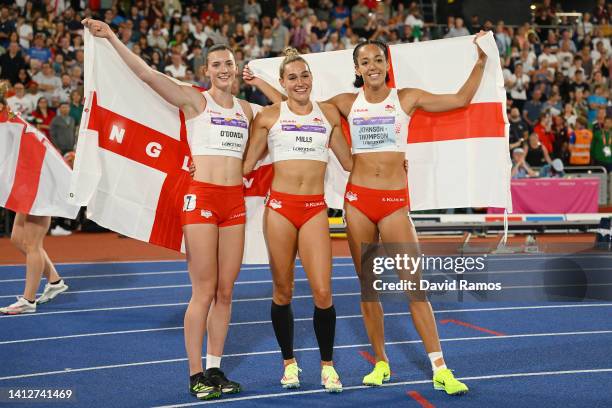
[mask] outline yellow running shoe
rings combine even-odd
[[[457,380],[449,368],[439,370],[435,373],[433,377],[433,381],[434,389],[439,390],[444,390],[447,394],[452,395],[459,395],[467,393],[469,389],[465,384]]]
[[[282,387],[286,389],[293,388],[299,388],[300,386],[299,378],[299,374],[302,370],[298,367],[297,363],[292,363],[285,366],[283,379],[282,377],[281,382]]]
[[[363,378],[363,384],[370,386],[381,386],[383,382],[388,382],[390,379],[390,368],[388,363],[384,361],[378,361],[375,366],[372,372]]]
[[[324,386],[326,391],[335,393],[342,392],[342,385],[339,379],[339,376],[336,371],[334,367],[329,365],[323,365],[321,373],[321,385]]]

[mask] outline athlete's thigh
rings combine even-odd
[[[347,203],[345,206],[345,211],[346,229],[349,246],[358,276],[361,274],[362,258],[362,252],[367,245],[377,243],[379,238],[379,231],[377,225],[372,222],[369,218],[356,208]]]
[[[44,238],[48,231],[50,225],[51,217],[44,216],[40,216],[26,215],[24,227],[24,240],[26,245],[33,246],[38,246],[42,247],[42,242]]]
[[[189,274],[195,292],[200,287],[216,287],[218,274],[217,254],[218,248],[218,239],[219,235],[217,225],[213,224],[189,224],[184,226],[183,225]]]
[[[313,291],[330,290],[332,266],[331,241],[329,234],[329,223],[326,211],[322,211],[306,222],[300,229],[298,235],[298,247],[300,258]]]
[[[239,273],[242,262],[244,248],[245,234],[245,224],[240,224],[219,228],[218,249],[218,284],[220,288],[231,288],[233,285]]]
[[[266,240],[270,261],[270,266],[274,283],[281,286],[292,285],[294,277],[294,266],[297,249],[297,242],[298,232],[294,225],[281,214],[267,207],[264,212],[264,236]]]

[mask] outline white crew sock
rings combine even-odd
[[[220,368],[221,358],[220,356],[216,356],[208,354],[206,356],[206,369],[213,368]]]

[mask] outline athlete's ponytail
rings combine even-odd
[[[305,59],[301,56],[297,49],[291,47],[287,47],[282,51],[285,57],[282,62],[280,66],[279,71],[280,78],[283,78],[284,73],[286,65],[298,61],[302,61],[307,67],[309,71],[311,69]]]

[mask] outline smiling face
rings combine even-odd
[[[222,89],[231,89],[231,86],[235,79],[237,69],[234,56],[229,50],[223,49],[209,52],[207,57],[206,74],[210,79],[213,86]]]
[[[286,91],[288,98],[302,103],[309,100],[312,87],[312,74],[307,64],[300,60],[296,60],[285,65],[283,75],[280,80],[280,84]]]
[[[374,44],[368,44],[359,48],[356,56],[357,58],[355,69],[357,75],[363,78],[365,86],[372,87],[377,87],[385,85],[387,73],[389,69],[389,64],[381,47]]]

